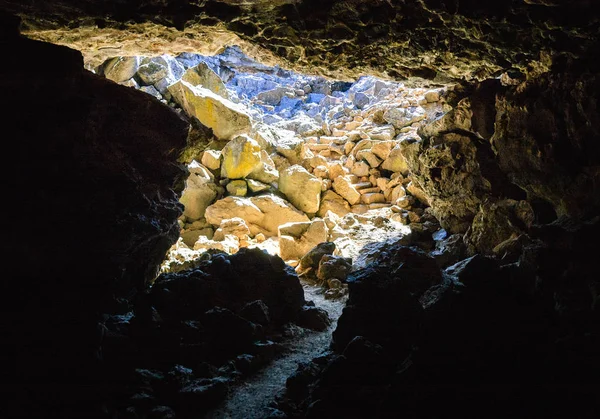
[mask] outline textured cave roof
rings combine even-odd
[[[249,44],[259,45],[279,57],[290,67],[314,73],[352,76],[369,72],[395,78],[414,76],[433,80],[462,79],[482,79],[499,75],[504,70],[516,75],[528,72],[532,65],[550,65],[553,57],[566,54],[573,58],[592,57],[599,51],[600,7],[595,0],[499,0],[493,1],[471,0],[229,0],[61,0],[40,2],[35,0],[1,0],[0,7],[23,18],[24,29],[44,39],[39,30],[67,30],[90,27],[100,32],[109,28],[126,31],[138,23],[187,33],[187,38],[193,38],[194,31],[224,31],[240,37]],[[159,29],[154,36],[161,37]]]

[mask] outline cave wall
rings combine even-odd
[[[95,381],[102,357],[102,315],[125,298],[131,298],[153,279],[166,252],[179,236],[177,220],[182,211],[178,198],[184,172],[175,161],[186,144],[188,126],[173,111],[148,95],[115,84],[84,70],[82,56],[77,51],[20,37],[17,28],[18,20],[3,17],[0,44],[7,62],[0,70],[0,85],[4,96],[3,119],[5,128],[2,172],[6,205],[2,217],[4,268],[2,284],[2,333],[7,344],[2,347],[6,381],[10,383],[12,403],[1,408],[8,417],[89,417],[86,412],[99,401]]]

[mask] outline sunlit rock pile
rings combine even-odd
[[[181,201],[186,209],[180,220],[181,237],[163,266],[163,271],[178,270],[192,266],[202,252],[212,248],[234,253],[243,247],[258,246],[277,254],[294,265],[317,244],[328,241],[337,243],[337,255],[356,257],[361,246],[373,240],[382,240],[403,230],[404,225],[426,222],[433,232],[438,224],[428,208],[429,200],[413,177],[403,150],[410,145],[421,142],[416,129],[444,115],[444,89],[410,89],[399,83],[364,77],[353,83],[327,80],[321,77],[302,75],[276,67],[267,67],[248,58],[236,47],[229,47],[221,55],[210,57],[185,53],[175,57],[117,57],[104,63],[97,71],[109,79],[141,90],[172,106],[194,124],[211,128],[213,136],[191,142],[182,159],[188,165],[189,175]]]

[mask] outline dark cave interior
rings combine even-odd
[[[406,1],[362,0],[336,1],[121,1],[109,4],[99,0],[38,2],[5,0],[0,2],[0,43],[4,55],[0,83],[5,96],[3,177],[6,185],[3,221],[5,269],[2,291],[3,379],[7,397],[0,406],[2,418],[203,418],[227,396],[231,382],[255,374],[277,354],[288,323],[321,331],[329,324],[322,311],[305,300],[296,272],[279,258],[251,249],[205,257],[196,269],[155,277],[167,251],[178,240],[185,167],[177,160],[188,145],[189,124],[152,96],[118,85],[85,69],[81,52],[21,35],[44,30],[73,31],[86,26],[124,30],[141,22],[182,31],[195,25],[226,29],[247,43],[259,46],[292,68],[348,78],[374,73],[398,80],[415,77],[456,85],[446,100],[453,109],[437,122],[419,128],[420,140],[401,149],[439,224],[464,246],[437,248],[430,230],[420,229],[396,241],[375,244],[362,269],[348,275],[349,299],[332,335],[331,350],[297,367],[268,415],[248,413],[245,417],[435,418],[443,416],[557,418],[597,418],[600,414],[600,266],[597,260],[600,225],[600,71],[598,64],[600,13],[591,0]]]

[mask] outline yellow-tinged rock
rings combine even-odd
[[[248,188],[245,180],[234,180],[227,184],[226,188],[229,194],[235,196],[240,196],[242,197],[247,195]]]
[[[244,178],[254,171],[258,169],[262,166],[261,155],[261,150],[259,144],[251,138],[245,135],[239,135],[232,140],[223,148],[222,153],[223,160],[221,166],[221,175],[223,178],[238,179]]]
[[[399,146],[397,146],[393,149],[392,149],[388,156],[382,164],[380,169],[388,170],[392,172],[396,172],[404,174],[408,173],[409,170],[407,162]]]
[[[198,119],[204,125],[212,129],[214,134],[220,139],[224,140],[228,140],[237,135],[251,131],[251,119],[242,106],[234,103],[216,94],[210,90],[202,87],[196,87],[184,80],[180,80],[169,86],[168,90],[177,104],[179,104],[187,114]]]

